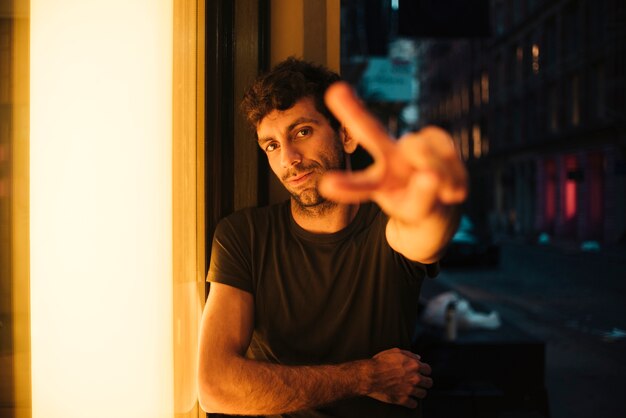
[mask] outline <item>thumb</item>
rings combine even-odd
[[[319,186],[319,190],[322,195],[328,199],[340,203],[356,203],[371,200],[373,193],[377,190],[379,183],[370,173],[362,172],[352,172],[332,171],[325,174],[322,178]]]

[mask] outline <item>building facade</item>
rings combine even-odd
[[[471,195],[467,210],[477,223],[497,234],[507,234],[532,238],[544,232],[555,239],[578,242],[592,240],[607,244],[626,242],[626,3],[620,0],[491,0],[493,36],[489,38],[456,40],[434,40],[422,42],[419,49],[420,105],[421,124],[437,124],[449,129],[461,154],[468,164],[471,178]]]

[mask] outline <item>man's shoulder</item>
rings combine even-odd
[[[218,227],[223,227],[227,224],[232,228],[238,229],[243,228],[251,228],[255,229],[272,226],[284,221],[284,214],[286,202],[283,202],[262,207],[249,207],[240,209],[228,215],[220,220]]]

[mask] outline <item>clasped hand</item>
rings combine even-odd
[[[382,402],[400,405],[410,408],[418,407],[416,398],[422,399],[426,397],[428,391],[433,385],[433,381],[430,377],[432,368],[426,363],[422,362],[419,356],[409,351],[393,348],[379,353],[373,357],[376,365],[375,372],[375,381],[373,391],[367,395]]]

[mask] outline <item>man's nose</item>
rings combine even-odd
[[[300,163],[302,159],[301,155],[298,149],[291,144],[288,143],[283,145],[281,148],[281,163],[284,168],[288,168]]]

